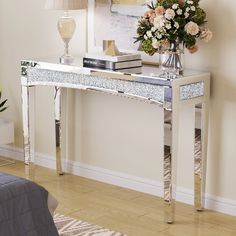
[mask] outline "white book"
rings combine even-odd
[[[135,67],[137,68],[133,68],[119,69],[115,71],[118,72],[133,74],[141,74],[142,72],[142,67]]]
[[[85,67],[98,68],[105,69],[109,69],[113,70],[129,68],[136,67],[141,67],[142,65],[142,61],[140,60],[132,60],[128,61],[116,62],[101,60],[90,58],[83,58],[83,66]]]
[[[117,62],[116,64],[116,68],[114,69],[122,69],[136,67],[141,67],[142,65],[142,61],[140,60],[131,60],[133,61],[121,62]]]
[[[135,53],[130,53],[120,52],[120,55],[116,56],[112,56],[106,55],[103,53],[86,53],[85,57],[88,58],[96,59],[101,60],[109,61],[114,62],[118,62],[134,60],[141,60],[141,54]]]
[[[135,67],[137,68],[133,68],[119,69],[114,71],[114,70],[105,69],[104,71],[104,69],[96,68],[91,68],[91,70],[98,71],[102,72],[102,71],[117,72],[125,74],[141,74],[142,72],[142,67]]]

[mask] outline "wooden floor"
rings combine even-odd
[[[39,184],[43,186],[57,198],[60,203],[57,212],[63,214],[121,232],[125,233],[129,236],[222,236],[236,236],[236,217],[231,216],[207,210],[203,212],[195,212],[191,206],[177,202],[176,213],[176,222],[170,225],[163,222],[163,203],[161,198],[156,197],[138,192],[114,186],[68,174],[61,176],[57,176],[54,171],[40,167],[36,167],[36,176],[35,181]],[[24,165],[19,162],[10,166],[0,167],[0,171],[5,172],[24,177]]]

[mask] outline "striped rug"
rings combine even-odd
[[[95,225],[79,220],[74,219],[63,215],[58,214],[54,214],[54,221],[57,228],[60,236],[126,236],[125,234],[106,229],[99,226]]]

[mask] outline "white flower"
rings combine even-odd
[[[159,41],[155,38],[153,38],[152,43],[153,48],[158,49],[159,47]]]
[[[160,39],[162,38],[162,35],[159,33],[157,33],[156,36],[159,40]]]
[[[169,23],[168,22],[165,26],[166,29],[171,29],[171,24]]]
[[[182,15],[182,11],[183,13],[182,9],[179,8],[176,12],[178,15]]]
[[[176,3],[177,4],[173,4],[172,9],[176,10],[177,9],[179,5]]]
[[[193,1],[190,0],[186,2],[189,4],[193,4]]]
[[[195,6],[191,6],[191,10],[194,11],[196,10]]]
[[[147,31],[146,35],[147,33],[147,37],[151,38],[152,36],[152,32],[151,31]]]
[[[173,19],[175,17],[175,13],[174,10],[173,10],[169,8],[168,8],[165,13],[165,18],[169,20]]]
[[[156,34],[159,33],[163,35],[166,31],[166,29],[167,28],[163,27],[161,29],[156,32]],[[165,22],[165,24],[166,24],[166,23]]]
[[[147,40],[148,39],[147,35],[144,35],[144,39]]]
[[[189,12],[190,11],[190,7],[187,7],[186,10],[186,12]]]
[[[189,13],[185,12],[184,14],[185,18],[188,18],[189,17]]]
[[[175,21],[174,26],[177,30],[179,28],[179,24],[180,23],[176,22]]]
[[[161,15],[157,15],[154,19],[154,20],[153,24],[155,28],[159,29],[163,27],[165,22],[165,20],[163,16]]]
[[[191,21],[189,22],[185,25],[185,31],[189,34],[193,36],[197,35],[199,32],[199,26],[194,22]]]
[[[152,27],[151,30],[153,32],[155,32],[157,30],[156,27]]]

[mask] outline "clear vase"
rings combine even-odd
[[[178,42],[175,42],[171,43],[169,48],[167,49],[162,49],[160,52],[160,58],[159,63],[160,61],[160,67],[162,72],[162,76],[164,77],[171,78],[176,78],[181,75],[183,74],[184,66],[184,50],[181,46],[183,45]]]

